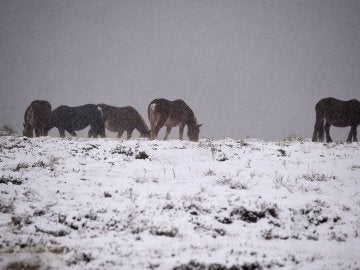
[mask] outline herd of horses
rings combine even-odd
[[[181,99],[171,101],[164,99],[155,99],[148,105],[148,116],[150,123],[150,130],[149,128],[139,113],[132,106],[122,107],[116,107],[104,104],[90,104],[74,107],[62,105],[52,110],[50,102],[43,100],[34,100],[28,107],[25,112],[24,119],[24,126],[23,135],[29,137],[38,136],[47,136],[49,130],[57,127],[60,137],[65,137],[65,131],[69,133],[73,136],[77,136],[76,132],[90,126],[88,133],[88,137],[106,137],[105,129],[118,133],[118,137],[121,138],[124,132],[127,131],[127,139],[131,139],[132,133],[135,129],[139,131],[141,137],[156,139],[160,130],[164,125],[166,128],[166,134],[164,139],[167,139],[172,127],[179,126],[179,137],[182,141],[185,126],[187,126],[187,134],[190,141],[198,141],[201,124],[198,124],[194,113],[190,107]]]
[[[161,128],[166,126],[166,133],[164,139],[166,140],[170,134],[171,128],[179,126],[179,139],[183,141],[183,134],[185,126],[187,126],[187,134],[190,141],[198,141],[201,124],[198,124],[193,111],[182,99],[171,101],[164,99],[154,99],[148,106],[148,117],[150,124],[150,130],[141,115],[131,106],[125,107],[116,107],[104,104],[88,104],[76,107],[71,107],[62,105],[52,110],[49,102],[42,100],[36,100],[32,102],[26,110],[24,118],[24,126],[23,135],[28,137],[39,136],[47,136],[49,130],[53,128],[57,128],[61,137],[65,137],[65,130],[73,136],[77,136],[75,132],[90,126],[88,137],[106,137],[105,129],[113,132],[117,132],[119,139],[126,130],[127,134],[127,139],[131,139],[132,133],[135,129],[139,131],[141,137],[156,139]],[[330,97],[319,100],[315,107],[316,117],[312,141],[325,141],[325,133],[327,142],[332,142],[329,131],[331,125],[338,127],[351,127],[347,140],[347,142],[357,142],[357,127],[360,123],[360,102],[354,99],[347,101],[343,101]]]

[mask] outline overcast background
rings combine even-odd
[[[0,125],[9,124],[21,133],[25,109],[33,99],[44,99],[49,101],[53,108],[63,104],[72,106],[102,102],[116,106],[134,106],[147,121],[147,106],[153,98],[184,99],[194,111],[199,122],[204,124],[200,136],[217,139],[225,137],[242,138],[247,136],[269,140],[283,139],[292,133],[311,138],[315,119],[314,106],[319,99],[330,96],[345,100],[355,98],[360,100],[360,1],[325,1],[321,0],[305,1],[258,1],[254,0],[244,1],[130,1],[78,0],[74,1],[0,0]],[[332,129],[335,138],[346,139],[349,129]],[[178,128],[172,131],[173,137],[178,137]],[[53,129],[51,134],[58,136],[58,131]]]

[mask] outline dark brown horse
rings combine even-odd
[[[72,107],[62,105],[53,110],[51,116],[51,128],[55,127],[58,128],[61,137],[65,137],[65,131],[69,132],[73,136],[77,136],[76,131],[81,130],[85,128],[90,125],[90,129],[88,133],[88,137],[99,137],[97,136],[105,137],[105,130],[102,109],[96,105],[92,104],[87,104],[82,106]]]
[[[133,131],[136,129],[139,131],[141,137],[150,137],[150,130],[141,116],[134,108],[129,106],[127,107],[116,107],[104,104],[100,104],[97,106],[101,107],[105,123],[105,128],[113,132],[118,132],[118,138],[121,138],[125,130],[127,133],[127,139],[130,139]]]
[[[352,126],[347,139],[347,142],[357,141],[357,127],[360,123],[360,103],[358,100],[354,99],[347,101],[341,101],[331,97],[322,99],[317,103],[315,107],[316,115],[316,121],[313,134],[312,141],[324,141],[324,130],[325,128],[326,138],[327,142],[332,142],[329,131],[330,131],[330,126],[333,125],[337,127],[343,127]]]
[[[27,108],[24,117],[24,124],[23,135],[28,137],[32,137],[35,129],[35,137],[43,136],[47,136],[50,128],[51,116],[51,106],[49,102],[44,100],[33,100]]]
[[[183,100],[179,99],[174,101],[170,101],[165,99],[155,99],[149,104],[148,109],[148,115],[151,127],[151,138],[156,139],[158,135],[159,130],[164,126],[166,126],[166,134],[163,140],[167,139],[172,127],[179,126],[179,139],[183,141],[183,131],[186,124],[188,128],[187,134],[190,141],[198,141],[201,124],[199,125],[192,110]]]

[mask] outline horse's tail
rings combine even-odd
[[[89,132],[89,137],[94,136],[100,135],[100,137],[106,137],[105,130],[105,124],[103,111],[101,107],[100,106],[96,106],[95,121],[95,127],[91,126]]]
[[[101,118],[104,120],[105,119],[102,107],[98,105],[97,108],[97,109],[100,113],[101,114]]]
[[[23,132],[23,136],[29,137],[33,137],[34,121],[34,113],[32,104],[30,104],[28,108],[26,110],[24,115],[24,119],[23,128],[24,126]]]
[[[316,121],[315,123],[313,136],[312,141],[319,141],[323,142],[324,140],[324,135],[325,115],[319,104],[318,103],[315,107],[316,117]]]
[[[321,120],[321,124],[319,128],[318,134],[319,138],[320,141],[323,142],[325,138],[324,128],[325,124],[325,120],[324,116],[320,117],[322,118]]]
[[[156,103],[151,102],[148,107],[148,116],[150,124],[150,135],[153,140],[154,138],[154,131],[156,124],[155,111],[156,107]]]

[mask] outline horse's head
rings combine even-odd
[[[197,124],[194,126],[188,126],[188,129],[187,134],[190,141],[194,141],[197,142],[199,138],[200,126],[201,128],[202,124]]]

